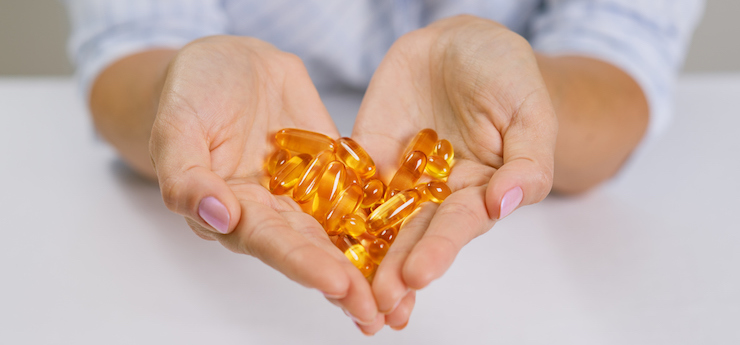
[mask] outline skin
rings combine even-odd
[[[374,75],[362,103],[352,136],[370,153],[386,183],[397,168],[404,146],[420,128],[433,128],[456,148],[456,162],[448,183],[454,193],[441,205],[427,203],[407,222],[376,273],[372,288],[329,240],[319,224],[287,196],[274,196],[265,189],[264,161],[273,148],[268,138],[280,128],[295,127],[321,132],[337,139],[338,133],[299,59],[252,38],[221,36],[197,40],[178,51],[154,50],[124,58],[107,68],[93,84],[91,108],[97,129],[118,149],[124,159],[143,175],[158,178],[166,206],[183,216],[199,237],[220,241],[229,250],[255,256],[302,285],[320,290],[354,319],[363,333],[372,335],[386,324],[397,330],[406,326],[415,302],[416,292],[444,274],[463,245],[490,229],[501,216],[501,200],[506,193],[519,187],[524,194],[519,207],[541,201],[551,190],[568,195],[585,192],[616,173],[643,136],[648,120],[647,102],[636,82],[618,68],[597,60],[575,56],[553,57],[535,54],[524,39],[495,22],[466,15],[445,19],[401,37],[391,48]],[[208,196],[216,197],[229,211],[228,234],[219,233],[198,215],[199,201]]]

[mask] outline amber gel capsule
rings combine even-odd
[[[420,202],[421,197],[417,191],[413,189],[408,189],[395,194],[394,196],[378,207],[371,213],[367,220],[368,232],[376,236],[384,229],[398,225],[400,223],[413,212]]]
[[[336,154],[339,159],[346,164],[348,168],[352,169],[359,174],[361,178],[367,178],[371,176],[375,173],[375,166],[374,162],[370,156],[360,145],[350,138],[343,137],[336,140]]]
[[[407,155],[404,161],[388,185],[385,195],[385,199],[387,200],[400,190],[411,189],[421,176],[425,169],[427,163],[427,159],[425,154],[419,151],[414,151]]]
[[[352,236],[356,239],[363,245],[371,260],[376,264],[380,264],[380,263],[386,254],[388,250],[390,245],[383,239],[372,235],[366,232],[364,232],[358,236]]]
[[[432,155],[442,157],[448,164],[451,168],[453,162],[454,156],[454,152],[452,144],[446,139],[442,139],[436,143],[434,150]]]
[[[448,163],[442,158],[438,156],[429,156],[427,160],[427,164],[425,169],[428,174],[433,178],[443,180],[450,176],[450,167]]]
[[[343,216],[353,213],[358,209],[361,202],[362,194],[362,188],[357,184],[352,183],[337,196],[326,215],[324,223],[324,228],[329,235],[336,235],[341,233],[340,222]]]
[[[321,152],[327,150],[334,151],[335,147],[334,140],[331,138],[323,134],[295,128],[286,128],[277,132],[275,136],[278,146],[291,151],[313,155],[316,155]]]
[[[308,165],[312,158],[307,154],[299,154],[299,155],[292,157],[285,163],[281,167],[270,180],[269,188],[272,193],[278,195],[283,194],[295,185],[303,172]]]
[[[357,214],[348,214],[343,216],[340,222],[340,225],[342,232],[355,238],[357,238],[367,231],[366,226],[365,220]]]
[[[358,241],[351,237],[346,235],[340,235],[335,244],[345,255],[349,259],[351,263],[361,271],[365,277],[369,277],[373,272],[374,274],[375,267],[366,250]]]
[[[267,161],[266,166],[268,172],[270,176],[273,176],[278,169],[288,160],[292,157],[289,151],[285,149],[279,149],[269,157]]]
[[[387,242],[389,246],[394,242],[398,233],[398,229],[395,227],[390,227],[380,232],[377,236],[377,238],[382,239]]]
[[[451,190],[444,182],[440,181],[432,181],[427,183],[424,192],[429,200],[436,203],[441,203],[451,194]]]
[[[326,214],[331,206],[332,202],[345,187],[346,173],[345,165],[338,161],[332,161],[324,168],[319,179],[312,205],[311,214],[321,223],[323,223]]]
[[[377,203],[382,202],[386,187],[384,183],[381,180],[373,178],[368,180],[365,184],[363,188],[363,199],[361,207],[366,208],[373,206]]]
[[[409,154],[414,151],[419,151],[423,153],[427,156],[431,155],[434,149],[437,142],[438,137],[437,133],[432,129],[429,128],[419,131],[407,147],[402,157],[406,157]]]
[[[313,159],[308,165],[304,172],[299,179],[299,180],[293,191],[293,198],[296,202],[303,203],[310,201],[317,189],[319,178],[320,178],[325,166],[329,163],[334,160],[334,152],[328,150],[322,152]]]

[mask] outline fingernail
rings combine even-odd
[[[516,187],[506,192],[501,200],[500,208],[499,219],[502,219],[507,216],[517,208],[521,202],[523,198],[523,192],[520,187]]]
[[[356,326],[363,334],[364,335],[370,337],[375,335],[371,333],[368,333],[364,330],[363,329],[359,323],[355,321],[356,322],[354,322]]]
[[[366,325],[370,325],[375,321],[365,322],[357,318],[350,313],[345,309],[342,309],[345,314],[346,315],[350,318],[357,324]]]
[[[345,297],[344,295],[334,295],[322,292],[322,294],[326,297],[324,298],[334,299],[336,300]]]
[[[201,200],[198,210],[198,213],[201,218],[219,232],[226,234],[228,230],[230,216],[226,207],[214,197],[209,196]]]

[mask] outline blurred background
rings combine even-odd
[[[63,4],[58,0],[0,0],[0,76],[37,75],[71,75],[74,69],[66,56],[66,41],[69,28]],[[704,18],[695,34],[684,69],[687,72],[713,72],[740,71],[740,41],[737,37],[740,32],[740,20],[736,20],[740,12],[740,0],[708,0]]]

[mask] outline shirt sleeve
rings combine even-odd
[[[76,72],[83,94],[88,97],[93,82],[100,72],[113,62],[128,55],[154,48],[179,48],[191,41],[200,37],[225,33],[228,24],[220,0],[112,0],[108,1],[92,0],[64,0],[70,18],[72,30],[68,45],[69,54],[76,67]]]
[[[530,32],[530,42],[536,51],[553,55],[581,55],[597,58],[615,65],[633,77],[641,87],[649,103],[650,119],[647,133],[643,142],[655,138],[669,124],[672,113],[672,102],[673,84],[682,65],[693,30],[702,14],[704,6],[704,0],[651,0],[647,1],[623,0],[545,0],[540,12],[531,23]]]

